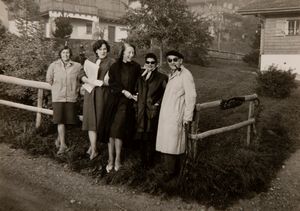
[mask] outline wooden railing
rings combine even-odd
[[[218,134],[238,129],[243,127],[247,127],[247,137],[245,142],[247,146],[250,144],[251,138],[251,132],[256,134],[254,113],[255,103],[258,99],[257,94],[238,97],[233,98],[226,100],[220,100],[198,104],[196,104],[194,117],[194,121],[186,128],[188,141],[187,145],[187,149],[194,157],[197,152],[197,147],[189,147],[191,143],[191,145],[195,145],[196,142],[207,137]],[[224,109],[227,109],[238,106],[245,102],[249,102],[248,119],[241,122],[235,124],[198,133],[198,126],[201,119],[201,114],[205,109],[210,108],[220,107]],[[51,87],[49,83],[22,79],[10,76],[0,75],[0,82],[19,85],[38,89],[37,106],[31,106],[0,99],[0,104],[8,106],[22,109],[35,112],[37,113],[36,120],[36,127],[39,127],[41,124],[41,114],[53,115],[53,111],[49,109],[42,108],[43,96],[43,90],[51,90]],[[82,120],[82,116],[78,117]]]
[[[0,75],[0,82],[11,84],[19,85],[27,87],[36,88],[38,89],[37,98],[37,107],[14,102],[0,99],[0,104],[12,107],[26,110],[35,112],[37,113],[36,118],[36,128],[38,128],[41,124],[41,114],[53,115],[53,111],[49,109],[43,108],[42,109],[43,95],[43,90],[51,90],[51,85],[45,82],[40,82],[31,80],[27,80],[5,75]],[[82,120],[82,116],[79,116],[79,119]]]
[[[189,160],[194,160],[198,153],[198,143],[203,139],[210,136],[215,135],[226,132],[239,129],[247,126],[247,131],[245,143],[246,146],[249,146],[251,142],[251,134],[257,135],[256,129],[255,125],[256,121],[254,114],[255,105],[259,105],[259,100],[257,94],[248,95],[244,96],[236,97],[226,100],[220,100],[198,104],[196,106],[194,113],[194,119],[190,125],[186,125],[186,131],[188,131],[186,134],[186,154]],[[201,114],[204,110],[209,108],[228,109],[236,107],[246,102],[249,103],[248,116],[246,120],[230,125],[219,128],[213,129],[198,133],[198,127],[201,120]],[[224,108],[224,104],[227,103],[227,107]]]

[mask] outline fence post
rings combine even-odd
[[[251,137],[251,127],[253,127],[253,125],[251,124],[247,126],[247,134],[246,145],[248,146],[250,145]],[[250,100],[249,105],[248,120],[253,117],[254,111],[254,103],[255,102],[251,101]]]
[[[43,96],[43,89],[38,89],[37,105],[38,108],[42,108]],[[41,112],[37,112],[36,119],[36,128],[39,128],[41,124],[41,120],[42,116]]]
[[[196,111],[195,109],[194,114],[194,116],[193,121],[191,125],[190,132],[192,134],[196,134],[198,129],[200,117],[199,118],[200,112],[201,111]],[[191,148],[192,156],[193,160],[195,160],[198,152],[198,140],[189,139],[191,140],[189,140],[191,143]]]

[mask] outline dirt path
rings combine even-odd
[[[10,148],[5,144],[0,144],[0,210],[3,211],[11,210],[15,211],[20,210],[24,211],[57,210],[143,210],[207,210],[211,211],[215,208],[202,206],[196,203],[188,203],[184,202],[180,199],[165,200],[151,195],[140,193],[121,187],[103,185],[95,184],[96,180],[71,171],[65,166],[50,159],[41,157],[35,158],[27,154],[22,150],[17,150]],[[296,211],[300,211],[300,149],[291,156],[291,157],[282,168],[277,177],[273,182],[268,192],[260,194],[249,200],[241,200],[231,207],[226,209],[232,211],[242,210],[257,211],[284,211],[282,210]]]
[[[9,148],[7,144],[0,144],[0,210],[6,211],[11,210],[16,211],[18,210],[27,211],[68,210],[156,210],[205,210],[204,207],[196,204],[189,204],[184,202],[180,199],[164,200],[160,198],[146,194],[140,193],[136,193],[132,190],[125,189],[124,187],[117,187],[95,184],[96,180],[71,171],[63,164],[59,164],[50,159],[41,157],[34,158],[27,154],[22,150],[17,150]]]

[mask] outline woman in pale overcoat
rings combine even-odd
[[[176,162],[178,162],[179,155],[183,154],[185,151],[186,139],[185,141],[184,125],[191,121],[193,117],[193,113],[196,101],[196,91],[193,77],[189,70],[182,65],[183,55],[176,51],[169,51],[166,55],[171,72],[165,91],[162,102],[159,119],[156,146],[156,150],[162,153],[165,160],[166,167],[169,174],[174,174],[176,170]]]

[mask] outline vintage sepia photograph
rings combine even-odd
[[[0,211],[216,211],[300,211],[300,0],[0,0]]]

